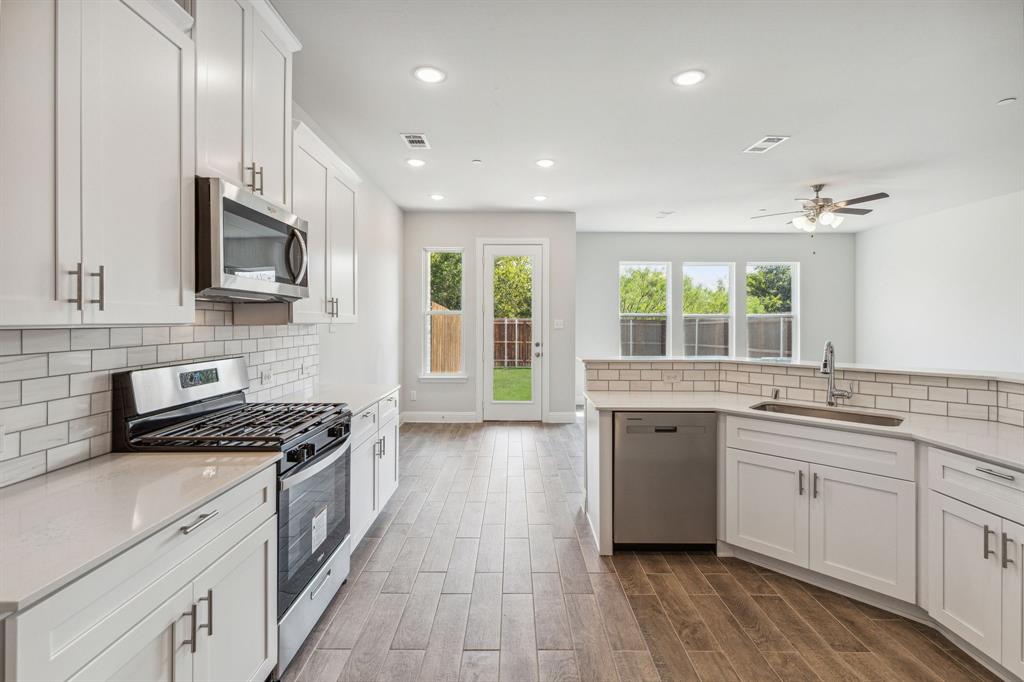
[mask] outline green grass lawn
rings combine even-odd
[[[493,400],[498,401],[531,401],[532,377],[532,368],[493,368]]]

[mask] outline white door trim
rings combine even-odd
[[[550,320],[550,240],[545,238],[483,237],[478,237],[476,241],[475,278],[477,282],[474,293],[477,299],[475,308],[479,316],[475,328],[477,357],[476,368],[476,421],[483,421],[484,380],[485,364],[483,322],[485,318],[484,309],[484,245],[539,245],[542,250],[542,332],[545,346],[543,349],[545,361],[541,363],[542,367],[541,408],[542,419],[545,423],[553,420],[550,411],[550,361],[549,346],[551,337]]]

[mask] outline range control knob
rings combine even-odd
[[[298,448],[301,453],[301,461],[305,461],[315,456],[316,452],[316,446],[312,443],[305,443],[298,446]]]
[[[327,434],[330,438],[338,438],[343,437],[347,434],[347,430],[345,426],[339,425],[329,427]]]

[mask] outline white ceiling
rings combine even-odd
[[[305,47],[295,58],[295,99],[400,206],[406,209],[575,211],[579,230],[789,231],[784,219],[748,220],[762,208],[770,212],[793,210],[812,182],[828,182],[824,195],[840,199],[886,190],[893,197],[873,204],[874,215],[848,218],[841,231],[854,231],[1024,188],[1024,0],[802,2],[480,1],[476,2],[273,0]],[[766,134],[788,135],[792,138],[764,156],[739,153]],[[707,70],[707,81],[691,89],[672,86],[670,76],[688,67]],[[449,73],[444,84],[429,86],[412,79],[413,67],[434,64]],[[401,132],[425,133],[434,149],[417,153],[403,147]],[[412,169],[403,162],[413,155],[427,160],[426,168]],[[557,160],[556,168],[542,170],[533,161],[545,157]],[[995,101],[1012,95],[1022,99],[1017,105],[996,107]],[[532,200],[537,193],[551,197],[542,205]],[[676,211],[666,219],[655,219],[657,211]],[[428,198],[435,191],[447,197],[442,203]]]

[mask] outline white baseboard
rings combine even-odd
[[[550,412],[543,421],[549,423],[574,423],[576,418],[575,412]]]
[[[420,411],[418,412],[408,411],[401,414],[405,423],[475,423],[481,421],[476,412],[430,412]]]

